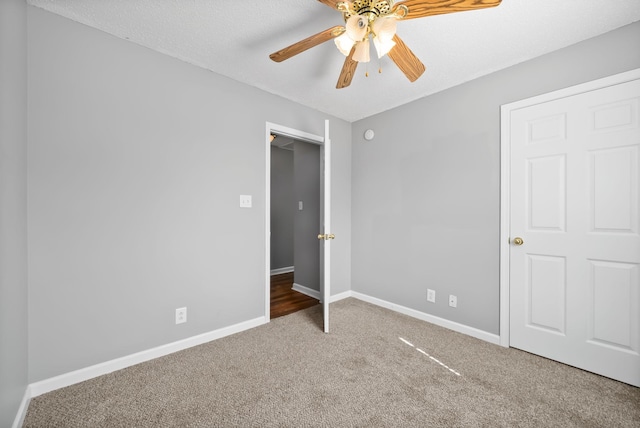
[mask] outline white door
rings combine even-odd
[[[323,176],[322,185],[322,225],[323,229],[318,236],[321,242],[322,247],[321,254],[321,291],[323,310],[323,328],[325,333],[329,333],[330,274],[330,264],[331,260],[330,255],[331,240],[335,238],[331,231],[331,207],[330,203],[331,187],[331,142],[329,136],[329,121],[325,120],[325,129],[324,142],[321,150],[322,172]]]
[[[509,340],[511,346],[640,387],[640,248],[639,191],[640,129],[639,125],[640,79],[512,110],[510,118],[510,169]]]

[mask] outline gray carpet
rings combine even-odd
[[[331,305],[332,334],[321,333],[321,314],[319,306],[274,320],[266,325],[40,396],[31,400],[24,427],[498,427],[640,427],[640,389],[516,350],[503,348],[353,299],[347,299]]]

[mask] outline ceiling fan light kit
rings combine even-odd
[[[385,16],[381,16],[377,8],[374,13],[370,7],[363,6],[359,9],[353,11],[348,8],[355,3],[350,3],[343,2],[338,5],[338,10],[348,10],[344,13],[346,25],[344,33],[335,39],[335,43],[339,50],[343,55],[348,56],[352,47],[355,45],[356,49],[353,59],[358,62],[370,62],[369,45],[370,38],[372,39],[379,59],[390,51],[395,45],[393,38],[396,32],[397,25],[396,24],[397,20],[396,15]],[[377,3],[387,5],[386,9],[389,9],[387,1]],[[357,13],[362,10],[367,10],[361,14]],[[406,7],[399,10],[407,10]],[[361,1],[356,3],[365,3]]]
[[[281,62],[324,42],[333,39],[338,49],[346,58],[336,86],[339,89],[349,86],[359,62],[370,62],[370,40],[373,40],[378,58],[388,55],[411,82],[417,80],[425,71],[425,66],[396,34],[398,20],[419,18],[435,15],[494,7],[500,4],[502,0],[407,0],[395,2],[391,0],[359,0],[349,1],[317,0],[342,13],[345,22],[345,26],[336,26],[294,44],[270,55],[271,60]]]

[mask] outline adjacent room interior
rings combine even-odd
[[[270,296],[271,319],[319,304],[320,296],[320,247],[317,236],[321,228],[321,162],[319,146],[282,135],[271,134],[270,165]]]

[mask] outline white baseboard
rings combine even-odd
[[[352,297],[352,293],[350,290],[345,292],[330,296],[329,301],[331,303],[351,297]]]
[[[275,275],[287,273],[294,272],[294,266],[288,266],[290,267],[285,267],[273,269],[270,271],[270,275]]]
[[[318,300],[322,301],[321,295],[319,291],[315,290],[309,288],[296,283],[293,283],[292,289],[306,295],[314,298]],[[351,291],[348,291],[335,295],[330,296],[329,303],[338,301],[352,296]]]
[[[30,397],[35,397],[54,390],[68,386],[106,374],[179,351],[224,337],[259,326],[267,322],[266,317],[260,317],[251,320],[167,344],[85,368],[30,384]]]
[[[292,289],[295,291],[299,292],[315,299],[320,300],[321,300],[321,296],[319,291],[312,289],[296,283],[293,283]]]
[[[261,317],[171,343],[85,368],[30,384],[26,392],[15,420],[13,427],[17,428],[21,426],[25,416],[30,399],[51,391],[68,386],[144,362],[233,334],[259,326],[267,322],[266,317]],[[495,344],[499,345],[500,336],[474,328],[389,302],[354,291],[349,291],[331,296],[330,302],[334,302],[351,297],[425,321],[461,333]],[[320,300],[320,292],[294,283],[293,289]]]
[[[31,394],[31,390],[29,386],[27,386],[17,414],[12,426],[12,428],[22,428],[27,412],[32,395]]]
[[[499,335],[494,334],[458,323],[428,314],[409,308],[389,302],[357,292],[351,291],[351,297],[388,309],[449,329],[461,333],[498,345],[500,344],[500,339]]]

